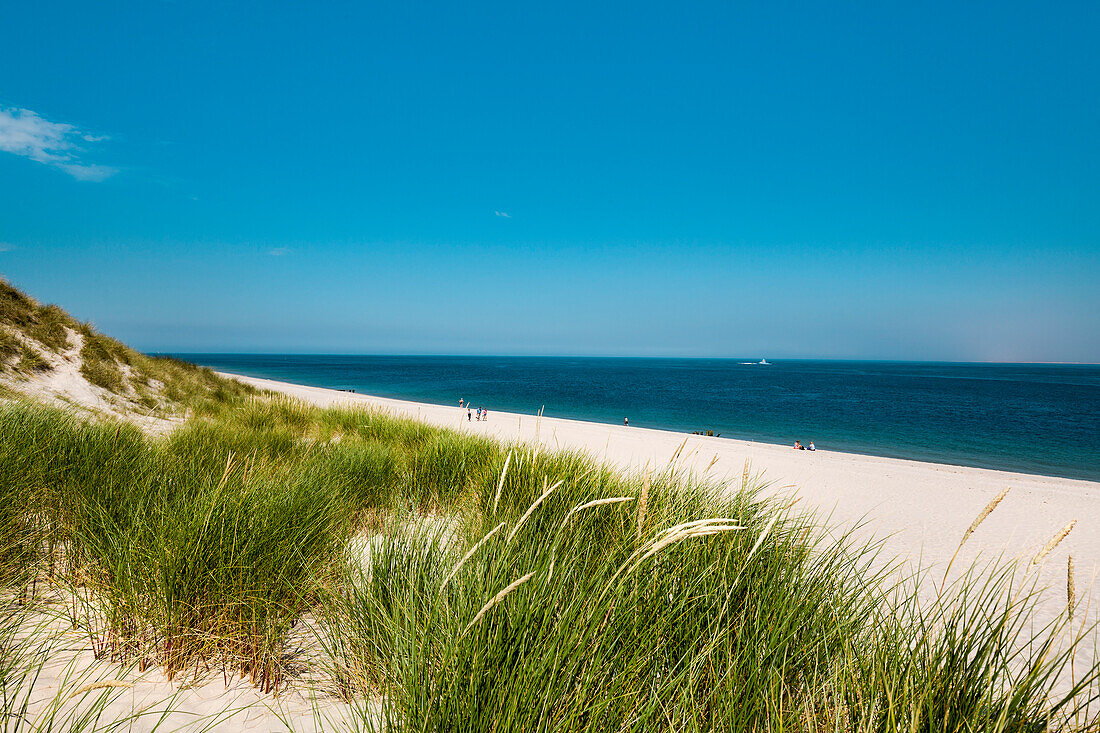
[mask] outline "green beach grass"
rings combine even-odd
[[[35,589],[54,586],[85,600],[73,613],[97,653],[125,664],[158,665],[170,676],[241,675],[273,694],[296,683],[284,656],[292,629],[308,621],[332,692],[362,710],[355,727],[390,731],[463,730],[1025,731],[1088,730],[1096,725],[1100,669],[1078,669],[1066,685],[1072,652],[1068,616],[1037,630],[1032,625],[1033,587],[1010,565],[978,569],[944,590],[938,602],[918,601],[915,578],[901,578],[877,558],[877,547],[833,532],[826,520],[762,499],[749,477],[739,486],[714,485],[670,469],[637,476],[620,473],[581,455],[503,444],[371,411],[315,408],[267,395],[228,394],[221,400],[195,399],[191,420],[166,437],[150,437],[127,425],[17,401],[0,407],[0,573],[8,609],[35,603]],[[29,675],[9,668],[4,699],[18,700]]]

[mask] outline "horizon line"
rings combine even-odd
[[[280,352],[258,351],[149,351],[144,353],[149,356],[163,356],[176,357],[201,355],[212,356],[306,356],[329,357],[405,357],[428,358],[522,358],[679,360],[742,361],[756,358],[748,356],[686,356],[571,354],[505,354],[475,353],[337,352],[317,352],[295,351]],[[1062,361],[968,361],[936,359],[865,358],[849,357],[778,357],[771,360],[769,364],[782,361],[853,362],[933,364],[1024,366],[1100,366],[1100,362]]]

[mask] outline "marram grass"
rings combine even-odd
[[[487,481],[483,510],[471,512],[460,534],[395,522],[353,573],[352,587],[333,606],[328,645],[347,693],[381,700],[382,720],[364,717],[364,726],[394,730],[567,730],[1024,731],[1088,729],[1096,723],[1097,669],[1055,695],[1056,679],[1066,668],[1069,651],[1055,646],[1065,628],[1057,621],[1030,637],[1034,594],[1019,592],[1019,577],[1007,566],[972,573],[929,605],[875,570],[875,547],[828,536],[817,520],[761,501],[748,491],[720,492],[679,475],[627,477],[603,472],[575,457],[519,450],[499,463],[506,488],[493,512],[499,481]],[[509,485],[530,466],[538,466],[548,478]],[[648,499],[641,533],[635,502],[622,501],[629,494]],[[549,476],[556,476],[562,487],[547,494]]]
[[[160,665],[171,675],[242,674],[274,692],[296,683],[284,659],[292,629],[302,620],[319,629],[330,686],[363,709],[360,727],[400,731],[1013,731],[1090,730],[1097,726],[1098,669],[1069,669],[1083,632],[1066,633],[1076,591],[1068,590],[1067,617],[1033,629],[1033,576],[1007,566],[973,569],[933,601],[917,602],[918,579],[900,578],[877,558],[877,546],[837,534],[825,521],[761,499],[746,471],[739,486],[722,486],[670,469],[626,476],[582,455],[493,442],[370,411],[316,409],[291,401],[227,392],[220,398],[193,401],[193,419],[168,437],[152,439],[123,424],[86,422],[56,410],[15,403],[0,407],[0,575],[6,599],[30,598],[32,585],[47,580],[88,600],[84,624],[98,653],[141,666]],[[10,664],[3,670],[15,700],[29,677]]]

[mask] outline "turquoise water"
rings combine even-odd
[[[1013,365],[782,360],[766,365],[743,363],[755,360],[523,357],[370,356],[177,354],[179,358],[238,374],[438,404],[456,405],[460,397],[491,410],[555,416],[619,424],[628,416],[631,425],[678,431],[712,430],[722,436],[782,444],[815,441],[817,448],[1095,480],[1100,480],[1100,365]]]

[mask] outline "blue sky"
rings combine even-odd
[[[606,354],[1100,362],[1100,7],[1099,3],[697,3],[316,4],[144,2],[7,4],[0,30],[0,272],[26,290],[145,350],[379,353]]]

